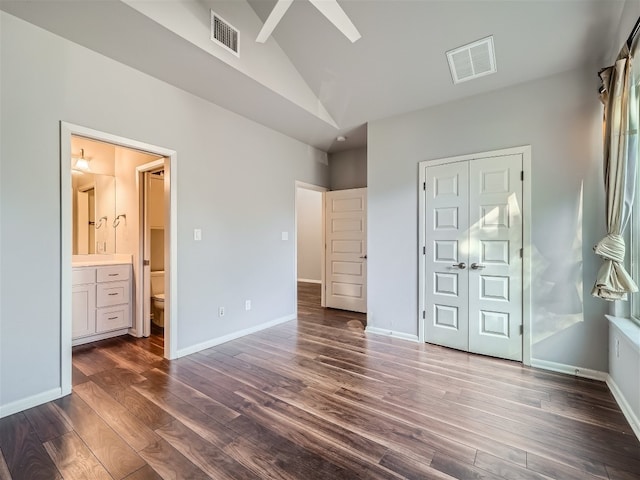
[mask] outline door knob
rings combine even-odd
[[[462,262],[461,262],[457,264],[453,264],[452,266],[460,269],[465,269],[466,267],[466,263]]]
[[[470,268],[474,270],[484,269],[486,265],[478,264],[474,262],[474,263],[471,264]]]

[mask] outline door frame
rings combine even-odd
[[[298,189],[303,189],[321,192],[322,194],[321,220],[322,224],[322,238],[323,246],[321,250],[321,306],[325,307],[325,250],[326,246],[325,237],[325,193],[330,190],[328,188],[296,180],[294,183],[294,293],[294,311],[297,316],[298,302],[298,291],[297,287],[298,277],[298,225],[297,221],[298,215],[298,210],[297,193]]]
[[[426,245],[426,230],[425,226],[426,204],[426,192],[424,188],[426,181],[426,167],[493,157],[522,154],[522,167],[524,174],[522,189],[523,250],[522,267],[522,319],[523,323],[522,354],[522,363],[527,366],[531,365],[531,302],[531,184],[531,144],[510,148],[436,159],[419,162],[418,189],[418,227],[419,245],[418,260],[419,287],[417,316],[418,322],[418,336],[420,342],[425,343],[425,322],[424,313],[426,309],[425,291],[426,285],[426,258],[423,252]]]
[[[170,149],[134,140],[66,122],[60,121],[60,211],[60,312],[61,320],[60,353],[61,376],[60,381],[62,396],[70,394],[72,389],[72,295],[72,218],[71,145],[71,135],[80,136],[165,157],[167,162],[165,174],[169,173],[170,195],[170,234],[168,247],[170,263],[169,282],[171,300],[165,309],[165,315],[169,312],[171,320],[169,327],[165,332],[165,358],[172,359],[177,356],[177,243],[177,152]]]
[[[147,282],[144,260],[147,244],[147,211],[148,207],[147,202],[148,189],[146,179],[146,175],[161,168],[165,168],[166,158],[163,157],[136,167],[136,188],[138,197],[139,219],[139,228],[138,263],[140,286],[136,291],[137,303],[136,316],[139,320],[136,325],[136,330],[142,336],[146,337],[150,335],[150,318],[145,315],[146,298],[150,298],[150,276]],[[167,197],[170,191],[170,181],[165,175],[164,180],[164,187],[165,225],[170,225],[171,213],[168,207],[171,200]],[[165,271],[171,271],[171,266],[168,249],[164,248],[164,255]],[[169,276],[165,275],[164,289],[166,303],[168,295],[165,294],[170,291]],[[170,244],[170,230],[165,227],[164,234],[165,246]],[[164,357],[169,358],[167,348],[168,342],[164,342]],[[165,325],[170,325],[170,316],[165,313]]]

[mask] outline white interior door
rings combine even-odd
[[[522,239],[522,155],[518,154],[462,161],[426,167],[425,250],[425,333],[428,342],[477,353],[515,360],[522,360],[522,266],[521,257]]]
[[[426,183],[427,205],[425,226],[427,242],[425,254],[426,258],[427,290],[425,295],[427,307],[425,314],[426,320],[426,337],[429,342],[468,351],[468,224],[468,162],[459,162],[426,168]]]
[[[328,307],[366,313],[366,296],[367,292],[366,279],[367,274],[366,261],[367,253],[366,230],[366,207],[367,203],[366,188],[326,192],[325,197],[325,241],[326,245],[325,266],[326,275],[325,279],[325,305]]]
[[[142,279],[143,297],[142,301],[143,307],[143,336],[148,337],[151,333],[151,318],[150,320],[151,310],[150,265],[151,251],[150,240],[151,236],[149,208],[150,174],[147,170],[142,175],[144,179],[143,196],[143,250],[143,266]]]
[[[515,360],[522,360],[522,263],[521,259],[522,237],[522,188],[521,177],[522,165],[521,154],[474,160],[469,162],[470,248],[469,263],[469,310],[470,314],[469,351]]]

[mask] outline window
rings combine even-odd
[[[636,284],[640,286],[640,142],[637,143],[638,152],[636,152],[638,163],[636,174],[636,187],[630,222],[631,236],[631,247],[630,251],[631,267],[630,273]],[[630,106],[629,112],[635,111],[636,117],[635,125],[639,125],[637,116],[640,112],[640,62],[634,62],[632,68],[632,76],[631,89],[633,90],[629,96],[629,101],[637,104]],[[640,323],[640,292],[631,294],[631,317]],[[639,51],[638,46],[634,50]],[[635,114],[630,113],[631,117]]]

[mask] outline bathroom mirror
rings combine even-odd
[[[116,253],[114,220],[116,207],[115,200],[116,183],[114,175],[96,174],[87,172],[75,173],[72,179],[73,195],[73,255],[94,254],[111,254]]]

